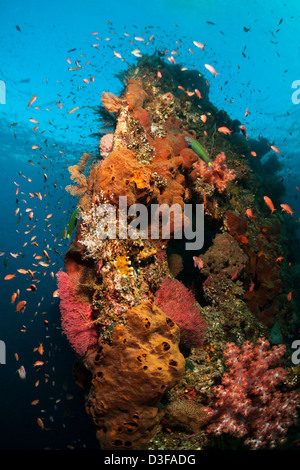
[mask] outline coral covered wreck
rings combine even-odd
[[[101,449],[199,449],[210,446],[221,432],[247,439],[243,445],[254,442],[256,427],[250,423],[238,433],[233,426],[241,421],[238,404],[233,404],[236,374],[232,374],[226,399],[221,405],[220,384],[226,389],[225,371],[228,364],[228,342],[237,345],[231,348],[231,362],[242,345],[254,344],[260,338],[268,338],[264,345],[283,343],[291,337],[298,320],[295,304],[286,300],[289,281],[277,259],[285,250],[288,257],[280,216],[267,212],[251,161],[249,144],[239,132],[238,124],[212,106],[208,99],[208,84],[196,71],[182,73],[178,66],[166,64],[155,56],[140,59],[138,67],[129,69],[124,77],[125,89],[120,97],[104,91],[101,109],[115,121],[114,131],[101,138],[98,158],[92,160],[87,153],[70,170],[74,184],[67,189],[78,197],[79,221],[76,236],[65,256],[65,272],[58,273],[62,327],[79,360],[74,372],[77,382],[86,392],[86,409],[95,423]],[[284,426],[272,426],[272,439],[260,439],[261,447],[272,441],[272,447],[283,443],[288,429],[295,421],[298,402],[291,388],[299,382],[299,372],[286,361],[285,371],[268,384],[268,393],[259,401],[259,409],[273,405],[277,410],[277,423],[284,419]],[[187,222],[184,212],[186,203],[194,209],[190,224],[195,227],[198,204],[204,208],[204,245],[202,249],[186,250],[185,239],[179,236]],[[185,136],[200,141],[214,166],[210,168],[187,143]],[[154,212],[161,209],[158,219],[161,223],[153,238],[153,219],[138,218],[132,207]],[[259,376],[260,357],[249,366],[244,360],[245,374]],[[235,421],[226,426],[226,406],[235,412]],[[229,137],[217,131],[220,126],[227,126],[234,132]],[[252,208],[255,218],[246,217],[247,208]],[[178,214],[168,210],[171,206],[179,209]],[[189,91],[199,89],[201,98]],[[251,408],[251,416],[257,420],[255,409]],[[286,349],[282,344],[278,361]],[[287,412],[283,412],[284,403],[288,403]]]

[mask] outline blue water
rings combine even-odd
[[[300,6],[297,0],[286,2],[276,0],[248,1],[155,0],[144,2],[134,0],[109,2],[92,0],[53,1],[15,0],[13,4],[0,0],[0,79],[5,85],[5,104],[0,104],[0,179],[1,195],[0,216],[0,251],[6,253],[0,259],[0,339],[6,343],[6,364],[0,365],[0,449],[66,449],[69,445],[76,448],[98,449],[94,425],[85,413],[83,395],[73,381],[72,368],[75,358],[60,329],[58,302],[52,295],[57,287],[49,272],[63,268],[63,255],[70,243],[60,237],[76,202],[64,189],[69,182],[68,166],[77,162],[82,152],[96,152],[99,138],[95,136],[101,124],[93,108],[99,104],[102,90],[119,94],[123,86],[115,75],[138,61],[130,52],[137,48],[143,53],[152,53],[156,50],[177,49],[176,61],[184,66],[197,69],[210,81],[210,102],[245,125],[250,139],[265,138],[280,150],[278,176],[286,187],[285,201],[295,212],[295,221],[300,218],[300,205],[296,185],[300,186],[299,118],[300,106],[292,103],[292,82],[299,80]],[[18,288],[21,300],[28,301],[24,313],[17,313],[10,301],[11,296]],[[36,271],[37,292],[27,291],[31,280],[16,271],[21,268]],[[46,249],[52,262],[49,267],[41,267],[32,256],[41,254]],[[27,372],[27,380],[21,380],[15,371],[23,364]],[[204,67],[205,63],[213,65],[219,74],[214,78]],[[193,41],[206,43],[204,52],[193,45]],[[39,370],[32,365],[37,359],[46,362]],[[37,425],[37,418],[43,418],[47,433]],[[19,225],[14,212],[18,206],[22,215]],[[16,273],[16,278],[4,282],[4,275]],[[35,350],[41,342],[44,347],[43,357]],[[69,67],[76,67],[76,60],[84,68],[70,72]],[[33,192],[42,193],[42,201],[28,194]],[[29,221],[27,207],[34,211],[34,218]],[[38,99],[28,108],[28,102],[34,94]],[[33,224],[37,226],[31,233],[25,234]],[[68,114],[73,107],[80,108],[72,114]],[[145,42],[137,41],[134,37],[143,37]],[[6,255],[8,260],[7,269],[3,263]],[[2,85],[0,103],[4,102]],[[115,56],[113,51],[121,54],[122,59]],[[38,399],[38,405],[30,404]],[[10,253],[19,255],[15,259]]]

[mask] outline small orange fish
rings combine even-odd
[[[193,44],[197,47],[202,49],[203,51],[206,43],[203,44],[199,42],[195,41],[193,41]]]
[[[290,301],[291,301],[292,297],[292,291],[290,291],[287,296],[287,300]]]
[[[13,304],[15,301],[17,297],[17,293],[13,293],[11,297],[11,303]]]
[[[68,114],[72,114],[73,113],[78,109],[79,109],[79,107],[75,107],[71,109],[68,113]]]
[[[248,134],[246,133],[246,129],[244,125],[241,125],[240,128],[246,140],[248,140]]]
[[[237,268],[237,269],[231,278],[231,282],[232,281],[237,277],[240,270],[240,268]]]
[[[218,132],[230,135],[233,131],[229,130],[227,127],[223,126],[224,127],[219,127],[218,130]]]
[[[4,279],[5,280],[10,280],[14,278],[15,276],[15,274],[9,274],[5,276]]]
[[[253,215],[252,209],[250,208],[249,207],[246,211],[246,213],[247,217],[251,218],[255,218],[257,216]]]
[[[277,210],[275,209],[272,201],[268,196],[264,196],[264,200],[267,206],[268,206],[271,211],[272,214],[273,212]]]
[[[41,356],[42,354],[43,356],[44,351],[42,343],[41,343],[38,348],[37,350]]]
[[[253,281],[251,279],[251,282],[249,288],[249,292],[253,292],[255,285]]]
[[[22,274],[27,274],[28,272],[28,270],[22,269],[18,269],[17,271]]]
[[[251,151],[251,155],[255,157],[257,156],[256,152],[255,151]]]
[[[236,235],[236,239],[241,243],[243,244],[247,244],[249,243],[247,237],[243,235]]]
[[[36,405],[39,403],[39,399],[35,400],[34,399],[31,403],[31,405],[35,406]]]
[[[205,68],[209,71],[216,77],[217,73],[218,74],[212,66],[208,64],[204,64]]]
[[[31,104],[33,104],[37,98],[37,96],[35,95],[33,95],[28,104],[28,106],[29,108]]]
[[[200,117],[203,123],[205,123],[207,120],[207,116],[205,115],[201,115]]]
[[[43,430],[48,430],[48,428],[45,428],[43,420],[41,418],[37,418],[37,423],[39,427]]]
[[[162,78],[162,75],[160,71],[157,72],[157,77],[160,78]]]
[[[201,93],[200,92],[198,89],[195,89],[195,92],[198,98],[201,99],[202,97]]]
[[[45,363],[42,361],[36,361],[33,365],[34,367],[41,366]]]
[[[278,148],[274,146],[270,146],[272,150],[276,151],[275,152],[280,154],[280,152]]]
[[[18,303],[16,307],[16,311],[19,312],[24,310],[26,306],[27,302],[25,301],[22,301],[18,302]]]
[[[292,210],[289,205],[285,204],[280,204],[280,205],[282,209],[282,211],[284,211],[290,214],[291,215],[293,215],[294,212]]]
[[[277,258],[276,261],[277,263],[281,264],[281,261],[285,258],[281,256]]]

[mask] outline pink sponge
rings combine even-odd
[[[106,158],[112,150],[113,144],[114,133],[110,133],[103,136],[102,137],[99,142],[99,150],[101,157]]]
[[[84,356],[89,347],[97,343],[98,337],[97,331],[92,317],[92,310],[90,305],[77,300],[75,296],[75,289],[67,273],[60,271],[57,275],[60,303],[61,321],[63,330],[66,335],[68,340],[75,351],[80,356]]]
[[[175,279],[171,279],[167,277],[163,281],[156,294],[155,300],[155,304],[180,327],[180,342],[187,347],[201,347],[203,343],[204,338],[207,327],[205,321],[201,315],[200,311],[196,304],[196,300],[193,294],[179,281]]]

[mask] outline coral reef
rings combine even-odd
[[[297,372],[289,366],[288,344],[300,324],[295,292],[289,302],[287,297],[297,281],[289,262],[300,249],[292,236],[294,227],[278,213],[267,210],[263,197],[268,193],[278,204],[273,177],[273,194],[266,190],[268,181],[259,157],[253,159],[251,151],[256,141],[240,138],[240,123],[210,104],[208,82],[196,71],[182,71],[178,64],[166,64],[163,56],[143,57],[120,77],[125,85],[120,97],[108,92],[102,92],[99,114],[110,119],[111,132],[103,137],[99,150],[104,158],[90,161],[89,154],[84,154],[78,164],[68,168],[75,184],[66,187],[78,200],[79,220],[75,237],[65,255],[65,272],[58,275],[63,328],[80,357],[80,366],[76,367],[76,381],[85,390],[87,411],[95,422],[101,449],[201,449],[222,441],[217,433],[227,429],[232,435],[245,438],[247,445],[281,447],[296,416],[296,401],[292,386],[299,384]],[[195,229],[197,204],[204,206],[204,245],[202,249],[186,250],[183,228]],[[185,137],[191,137],[200,142],[213,165],[212,169],[187,144]],[[268,342],[263,337],[277,342],[277,347],[268,352]],[[187,203],[192,207],[192,218],[188,218],[184,211]],[[218,129],[225,126],[232,130],[228,136],[220,133]],[[81,340],[82,335],[74,327],[88,335],[91,341]],[[140,217],[139,212],[147,211],[147,217]]]

